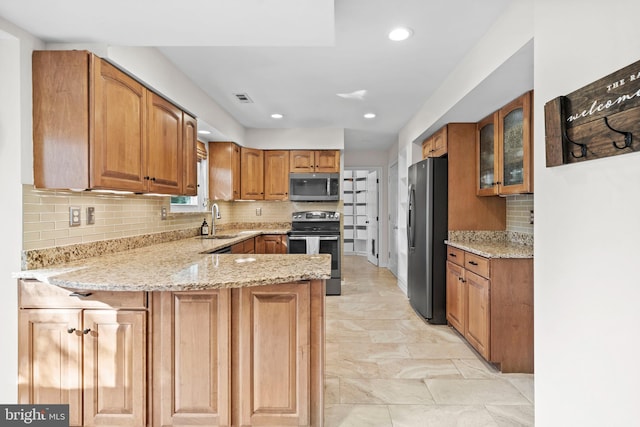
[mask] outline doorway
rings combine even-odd
[[[398,196],[397,191],[389,191],[388,214],[388,238],[389,254],[388,267],[394,276],[398,277],[398,211],[397,213]],[[388,188],[398,188],[398,163],[396,162],[389,167]]]
[[[344,239],[343,254],[348,255],[357,255],[367,257],[368,261],[377,266],[379,265],[379,250],[380,246],[379,231],[379,174],[376,167],[369,169],[345,169],[343,179],[344,225]]]

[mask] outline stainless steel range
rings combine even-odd
[[[340,213],[331,211],[304,211],[292,213],[292,228],[288,235],[288,246],[290,254],[310,254],[325,253],[331,255],[331,279],[326,280],[326,295],[341,295],[341,289],[340,220]]]

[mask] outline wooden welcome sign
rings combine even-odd
[[[630,153],[640,149],[640,60],[574,92],[554,99],[545,104],[545,122],[546,166],[549,167]]]

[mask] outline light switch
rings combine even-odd
[[[91,225],[95,223],[95,208],[93,207],[87,207],[87,213],[86,211],[87,216],[86,221],[88,225]]]

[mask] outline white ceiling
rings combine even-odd
[[[48,42],[65,43],[103,43],[111,45],[155,46],[246,128],[309,128],[322,127],[345,128],[345,150],[386,149],[397,140],[397,133],[419,109],[455,66],[489,28],[512,0],[335,0],[297,0],[111,0],[107,2],[80,0],[0,0],[0,16]],[[533,55],[532,47],[500,79],[501,86],[508,86],[513,67],[529,74]],[[386,34],[398,24],[413,28],[414,36],[405,42],[391,42]],[[477,111],[478,96],[472,96],[458,111]],[[235,99],[233,93],[247,93],[255,103],[243,105]],[[361,99],[342,98],[336,94],[367,90]],[[276,112],[285,114],[282,120],[273,120],[269,115]],[[363,119],[365,112],[376,113],[376,119]]]

